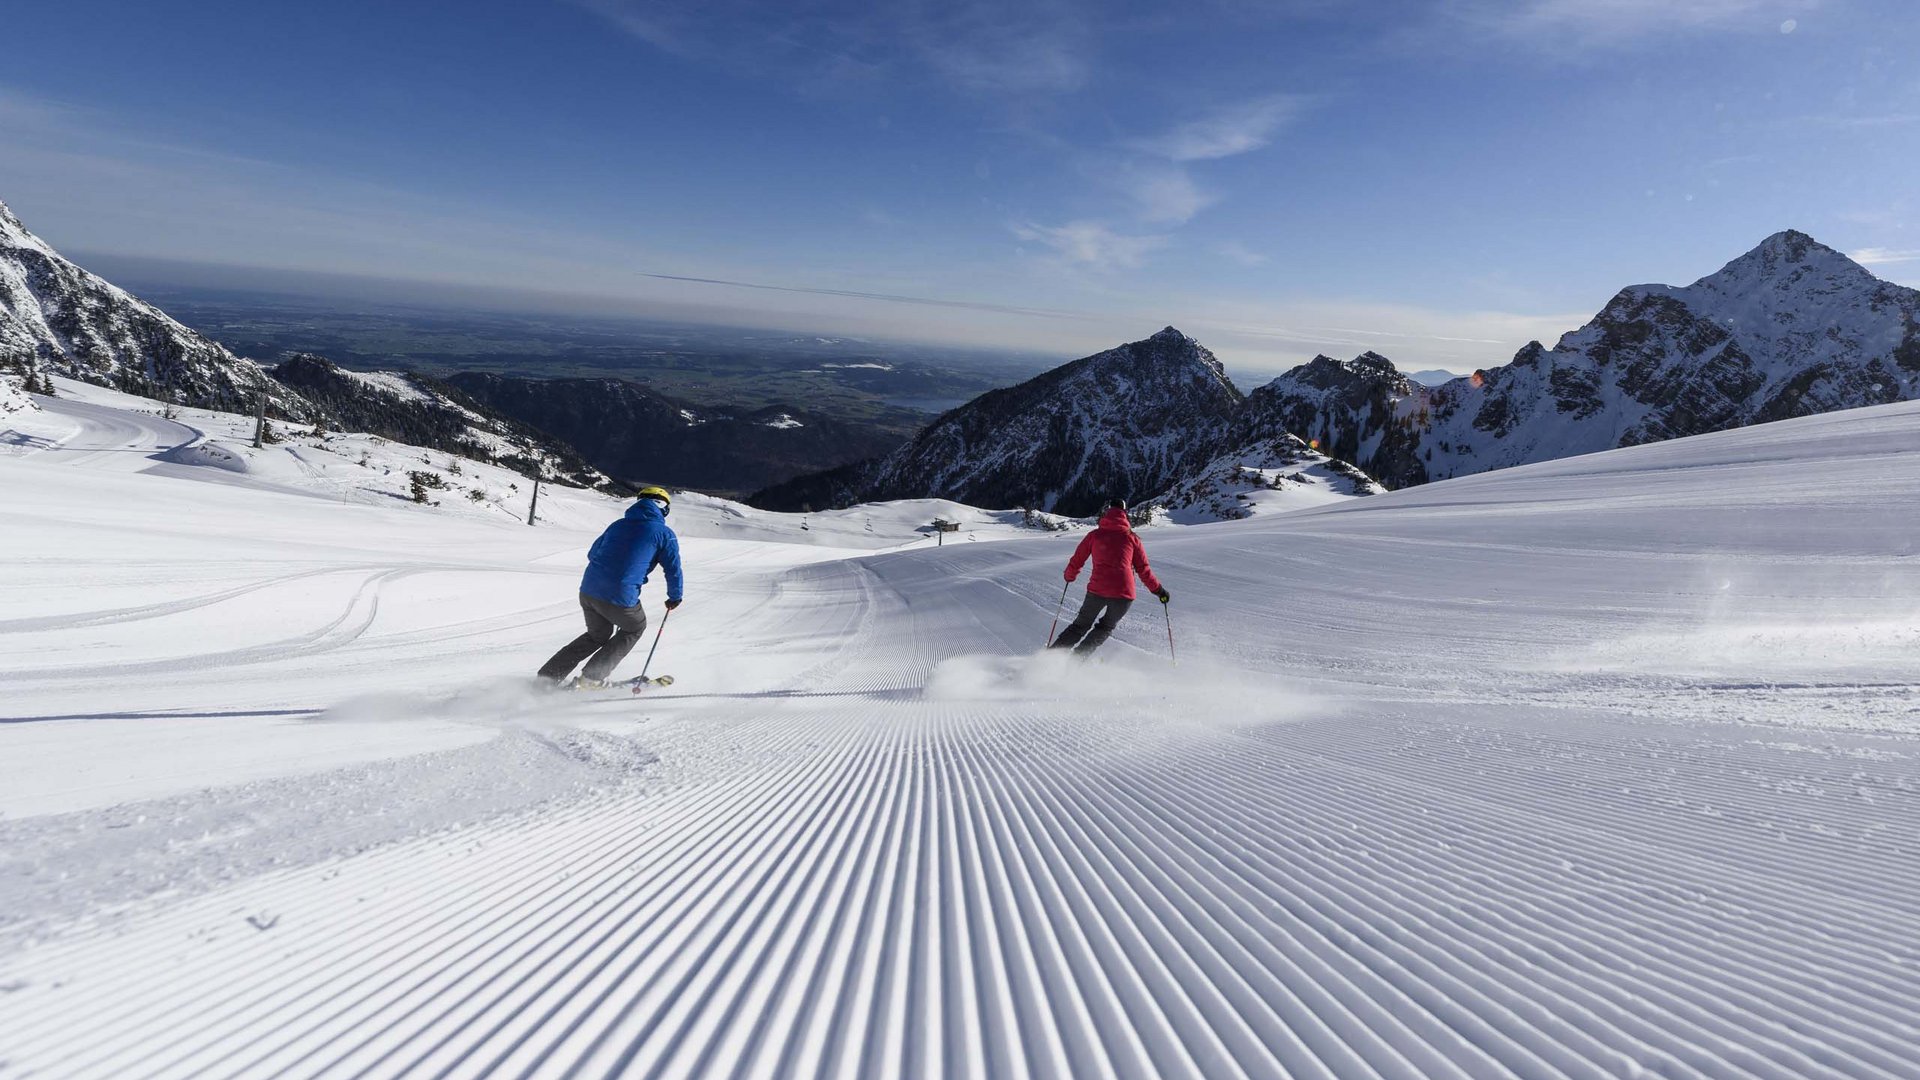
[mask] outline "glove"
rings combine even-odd
[[[1170,594],[1166,589],[1162,588],[1155,593],[1160,602],[1164,605],[1170,603]]]
[[[1077,575],[1071,570],[1066,570],[1064,573],[1064,580],[1069,583],[1073,582]]]
[[[665,601],[665,608],[669,611],[677,609],[683,601],[679,599],[669,599]]]

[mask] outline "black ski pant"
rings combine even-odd
[[[585,659],[582,678],[604,681],[635,646],[648,623],[641,606],[621,607],[605,600],[582,593],[579,597],[587,631],[563,647],[539,669],[539,676],[557,682],[563,680]]]
[[[1129,599],[1106,597],[1089,591],[1075,617],[1052,644],[1051,648],[1074,648],[1075,654],[1083,657],[1095,652],[1109,637],[1135,601]]]

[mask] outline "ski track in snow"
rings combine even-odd
[[[731,722],[725,735],[763,764],[737,776],[381,851],[353,867],[263,880],[160,916],[133,941],[55,943],[27,955],[7,1010],[21,1060],[51,1062],[35,1075],[972,1075],[1417,1076],[1544,1075],[1905,1076],[1920,1032],[1920,887],[1907,838],[1878,837],[1857,820],[1866,791],[1896,796],[1900,777],[1846,762],[1830,780],[1861,792],[1846,799],[1780,797],[1806,770],[1773,750],[1693,755],[1667,735],[1622,744],[1606,724],[1516,737],[1463,726],[1437,752],[1427,723],[1297,724],[1213,733],[1146,715],[1035,715],[1007,705],[960,710],[900,701],[887,714],[835,705],[772,710]],[[35,969],[93,973],[37,995]],[[86,1015],[93,1033],[81,1044],[60,1016]],[[270,931],[245,924],[249,912],[278,916]]]
[[[312,664],[377,693],[337,709],[341,722],[462,709],[511,733],[591,732],[563,755],[636,744],[658,760],[623,779],[332,859],[130,904],[125,914],[0,947],[0,1077],[448,1076],[1481,1077],[1920,1077],[1920,795],[1902,619],[1920,585],[1905,563],[1871,554],[1794,563],[1822,513],[1704,554],[1697,535],[1730,534],[1709,508],[1654,538],[1638,530],[1697,498],[1558,486],[1552,512],[1525,496],[1529,472],[1372,499],[1367,509],[1151,533],[1149,548],[1176,595],[1184,663],[1167,668],[1161,611],[1136,608],[1099,667],[1028,658],[1058,598],[1063,542],[983,545],[778,567],[734,547],[692,579],[671,691],[612,701],[378,691],[362,665],[432,649],[514,649],[535,661],[573,626],[563,604],[529,607],[523,596],[569,584],[571,562],[434,622],[366,609],[396,574],[517,583],[510,561],[313,567],[257,566],[258,577],[156,604],[94,607],[22,628],[124,630],[261,602],[281,588],[327,587],[336,621],[231,661],[299,677]],[[1920,444],[1871,496],[1896,502],[1920,482]],[[102,674],[101,693],[133,694],[157,657]],[[1755,678],[1754,641],[1792,670],[1775,680]],[[1839,723],[1808,719],[1807,693],[1839,703]],[[1844,608],[1854,620],[1835,633],[1820,618]]]

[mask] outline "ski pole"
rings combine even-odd
[[[652,646],[643,665],[643,669],[637,681],[644,684],[647,679],[647,672],[664,631],[667,620],[671,613],[671,609],[666,609],[662,615],[661,623]]]
[[[1067,582],[1063,584],[1061,597],[1056,609],[1056,614],[1047,638],[1047,646],[1051,647],[1057,630],[1058,620],[1064,608],[1064,602],[1071,583]]]
[[[1177,656],[1175,652],[1173,631],[1171,626],[1170,611],[1170,605],[1163,603],[1163,615],[1165,616],[1169,643],[1170,661],[1173,666],[1177,666]]]

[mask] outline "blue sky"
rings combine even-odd
[[[1166,5],[1046,0],[951,0],[868,5],[754,0],[537,0],[299,5],[71,0],[11,10],[0,87],[0,199],[62,249],[524,291],[500,302],[1083,354],[1175,323],[1214,347],[1237,373],[1276,371],[1314,355],[1377,349],[1408,368],[1489,366],[1581,322],[1626,283],[1693,281],[1782,227],[1801,227],[1895,280],[1920,281],[1920,5],[1901,0],[1209,0]]]

